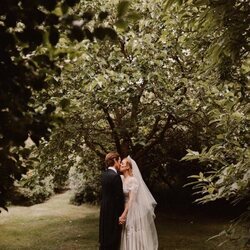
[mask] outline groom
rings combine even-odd
[[[121,234],[122,227],[119,223],[119,219],[124,209],[124,197],[122,185],[122,181],[118,171],[120,167],[121,158],[117,152],[110,152],[105,156],[106,171],[103,173],[101,178],[102,196],[100,212],[99,231],[99,236],[100,250],[119,250],[120,246]]]

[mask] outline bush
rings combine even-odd
[[[70,202],[74,204],[79,205],[83,203],[97,203],[100,199],[100,186],[99,182],[100,176],[99,170],[98,173],[97,173],[93,171],[93,168],[88,167],[84,165],[85,166],[75,166],[75,165],[70,168],[69,173],[69,186],[70,188],[73,192]]]
[[[35,173],[35,171],[30,171],[27,175],[23,176],[21,180],[20,181],[15,183],[15,188],[11,196],[11,203],[17,205],[25,205],[29,206],[35,204],[42,203],[54,194],[54,191],[53,176],[50,175],[41,180],[39,178]]]

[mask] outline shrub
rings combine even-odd
[[[15,187],[14,191],[11,196],[11,200],[12,204],[19,205],[31,205],[44,202],[46,200],[54,194],[54,191],[53,176],[50,175],[41,180],[39,178],[36,174],[35,171],[29,171],[27,175],[24,175],[20,181],[15,183]]]
[[[88,167],[85,165],[79,165],[77,166],[75,165],[70,168],[69,173],[69,186],[70,188],[73,192],[70,202],[74,204],[79,205],[83,203],[96,203],[99,201],[100,197],[100,185],[99,181],[100,177],[100,172],[97,173],[93,171],[93,168]]]

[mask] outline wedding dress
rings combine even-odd
[[[123,182],[123,189],[125,197],[125,202],[128,207],[128,212],[126,222],[123,226],[121,240],[121,246],[120,250],[158,250],[158,241],[157,234],[154,221],[155,216],[154,209],[157,204],[149,190],[143,180],[140,172],[136,162],[132,160],[132,158],[128,157],[132,164],[133,175],[126,178],[122,178]]]

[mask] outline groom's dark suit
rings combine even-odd
[[[101,180],[102,192],[102,196],[100,212],[99,237],[100,246],[100,250],[119,250],[120,246],[121,234],[122,227],[119,223],[119,219],[124,209],[124,197],[121,178],[115,171],[111,169],[107,169],[102,175]]]

